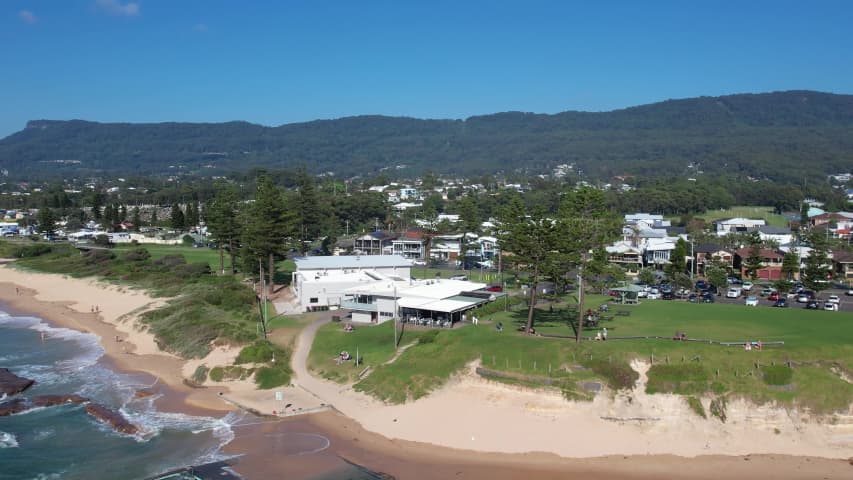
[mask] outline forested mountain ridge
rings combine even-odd
[[[853,96],[806,91],[764,93],[673,100],[607,112],[565,112],[553,115],[511,112],[471,117],[465,120],[429,120],[380,116],[361,116],[266,127],[245,122],[141,124],[38,120],[29,122],[25,129],[0,140],[0,166],[16,178],[97,175],[169,174],[177,172],[211,174],[263,167],[272,169],[302,166],[315,173],[330,171],[340,175],[370,175],[387,166],[406,165],[403,175],[412,175],[429,170],[440,173],[479,174],[522,170],[528,173],[546,173],[557,164],[572,163],[593,179],[619,174],[647,175],[703,172],[747,175],[781,181],[795,181],[853,169]]]

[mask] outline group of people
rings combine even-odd
[[[759,340],[756,342],[749,341],[745,343],[744,347],[746,351],[750,351],[754,348],[759,351],[761,351],[763,346],[761,340]]]
[[[352,324],[350,323],[346,323],[344,327],[344,331],[346,332],[350,332],[354,331],[354,328]]]
[[[597,341],[606,341],[607,339],[608,332],[606,327],[604,327],[601,331],[597,332],[595,339]]]
[[[339,365],[344,362],[349,360],[352,358],[348,351],[341,351],[337,359],[337,364]]]

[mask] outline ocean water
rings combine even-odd
[[[154,406],[155,397],[135,399],[136,389],[149,386],[150,376],[114,372],[98,361],[104,354],[96,336],[68,329],[52,327],[37,317],[12,315],[0,310],[0,367],[7,367],[15,374],[36,380],[36,384],[20,395],[26,397],[44,394],[79,394],[118,411],[141,429],[141,434],[131,436],[117,433],[86,414],[83,406],[65,405],[32,410],[24,413],[0,418],[0,480],[37,479],[89,480],[94,479],[140,479],[174,468],[226,459],[220,448],[234,437],[232,425],[242,420],[242,415],[231,413],[220,418],[198,417],[159,411]]]

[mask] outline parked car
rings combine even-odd
[[[659,291],[662,293],[672,293],[673,289],[671,285],[667,284],[661,284],[659,287]]]
[[[775,292],[773,292],[767,296],[767,299],[774,302],[780,299],[781,298],[779,292],[773,291]]]
[[[837,311],[838,309],[838,304],[836,303],[832,303],[827,301],[826,303],[825,301],[824,308],[822,308],[826,311]]]
[[[819,309],[820,307],[819,303],[815,300],[808,300],[810,301],[806,302],[805,308],[808,309]]]
[[[503,291],[503,287],[499,285],[490,285],[492,286],[488,286],[485,290],[491,292],[501,292]]]
[[[754,284],[752,282],[746,281],[742,283],[742,289],[745,291],[751,291],[751,288],[752,290]]]
[[[698,290],[702,290],[706,288],[707,288],[707,282],[703,280],[699,280],[695,282],[695,289]]]
[[[693,303],[697,303],[700,296],[694,293],[692,293],[688,295],[687,300],[688,302]]]
[[[702,302],[705,303],[714,303],[715,299],[713,294],[709,293],[705,293],[707,294],[702,295]]]
[[[745,301],[745,305],[748,306],[758,306],[759,301],[757,297],[753,296],[748,296]]]
[[[421,259],[416,259],[412,261],[413,265],[422,266],[426,266],[427,264],[427,262],[425,260]]]
[[[768,287],[761,290],[760,295],[760,296],[765,297],[766,297],[774,293],[774,290],[773,289]]]
[[[798,304],[799,303],[806,303],[810,301],[814,301],[816,299],[814,293],[810,291],[804,290],[799,295],[797,299]]]
[[[826,303],[832,303],[836,304],[840,303],[840,297],[837,295],[832,294],[834,295],[829,295],[829,296],[826,301]]]
[[[846,295],[849,296],[853,296],[853,288],[851,288],[847,290]]]
[[[654,288],[647,293],[647,298],[651,300],[655,300],[660,298],[660,292],[658,289]]]
[[[468,281],[468,277],[465,275],[454,275],[449,278],[450,280],[467,281]]]
[[[779,307],[784,308],[788,307],[786,298],[778,298],[773,305],[775,307]]]
[[[734,277],[728,277],[727,279],[727,283],[731,285],[742,285],[743,282],[742,282],[740,278]]]
[[[727,290],[726,297],[729,298],[736,298],[740,297],[741,293],[741,289],[739,288],[730,288]]]
[[[661,297],[664,300],[672,300],[675,298],[675,294],[671,289],[668,291],[662,292]]]

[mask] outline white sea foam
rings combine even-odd
[[[163,412],[149,408],[141,410],[135,410],[128,408],[122,408],[119,412],[140,429],[140,433],[137,438],[141,441],[146,441],[158,435],[164,430],[190,431],[194,434],[210,431],[220,442],[220,446],[229,442],[235,437],[231,425],[238,419],[231,412],[222,418],[200,417],[170,412]]]
[[[0,325],[31,329],[43,333],[46,339],[55,340],[71,341],[81,347],[82,353],[70,359],[60,361],[57,365],[60,369],[67,370],[79,369],[95,364],[104,354],[104,350],[97,335],[60,327],[52,327],[39,318],[30,316],[12,316],[5,312],[0,312]]]
[[[13,448],[19,446],[16,438],[13,434],[5,432],[0,431],[0,448]]]

